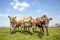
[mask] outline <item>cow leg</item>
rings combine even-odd
[[[13,26],[10,22],[10,31],[12,34],[13,30]]]
[[[30,27],[28,27],[28,32],[30,32]]]
[[[34,34],[34,28],[32,28],[33,32]]]
[[[12,32],[12,28],[10,26],[10,32]]]
[[[14,27],[14,34],[16,31],[16,27]]]
[[[11,33],[11,29],[10,27],[10,31]]]
[[[33,26],[29,26],[32,27],[32,33],[34,33],[34,27]]]
[[[11,33],[11,28],[12,26],[10,22],[10,24],[10,31]]]
[[[41,31],[41,26],[40,28],[40,33]]]
[[[27,31],[27,28],[28,27],[24,26],[24,32]]]
[[[21,28],[21,34],[22,32],[22,26]]]
[[[25,25],[24,30],[25,31],[27,31],[27,27]]]
[[[37,30],[37,26],[35,26],[35,32]]]
[[[19,31],[19,26],[18,29]]]
[[[27,31],[29,31],[27,29],[29,28],[27,27],[25,27],[26,32]]]
[[[22,33],[24,26],[23,25],[19,26],[21,27],[21,33]]]
[[[33,24],[32,28],[34,34],[35,31],[35,26]]]
[[[48,30],[48,26],[45,27],[46,29],[47,36],[49,36]]]
[[[24,27],[24,32],[25,30],[25,25]]]
[[[13,33],[14,32],[14,28],[12,27],[10,27],[10,32]]]
[[[42,33],[44,36],[44,31],[43,27],[41,27],[42,29]]]

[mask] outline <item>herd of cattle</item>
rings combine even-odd
[[[37,27],[41,29],[40,30],[43,34],[44,32],[44,28],[43,30],[44,26],[46,29],[47,37],[49,35],[48,30],[48,25],[50,20],[52,20],[52,18],[49,18],[45,15],[42,16],[35,19],[31,17],[33,16],[26,17],[28,18],[22,17],[17,19],[17,16],[14,16],[12,15],[7,17],[10,19],[10,29],[11,33],[13,30],[14,32],[17,26],[19,30],[19,26],[21,29],[21,33],[23,29],[24,30],[28,30],[26,31],[30,32],[30,26],[32,28],[33,32],[35,32]]]

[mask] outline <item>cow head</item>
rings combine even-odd
[[[28,19],[31,20],[33,19],[32,16],[29,16]]]
[[[10,23],[13,23],[16,17],[17,16],[13,16],[12,14],[12,16],[8,16],[9,20],[10,18]]]
[[[24,21],[25,19],[25,17],[21,17],[21,20]]]
[[[52,19],[53,18],[49,18],[45,15],[44,14],[41,18],[42,20],[42,22],[45,26],[46,24],[47,26]]]
[[[44,20],[43,18],[43,24],[46,26],[48,26],[49,22],[53,19],[51,18],[47,18]]]

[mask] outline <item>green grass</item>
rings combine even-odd
[[[28,34],[19,32],[17,32],[14,34],[10,34],[10,32],[9,28],[3,27],[1,28],[0,29],[0,40],[60,40],[60,28],[58,27],[53,28],[49,28],[49,36],[46,36],[46,32],[44,30],[44,36],[40,33],[39,35],[39,28],[35,34]],[[32,30],[30,30],[31,32],[32,33]]]

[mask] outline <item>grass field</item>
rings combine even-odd
[[[17,32],[14,34],[10,34],[10,32],[9,28],[3,27],[1,28],[0,29],[0,40],[60,40],[60,28],[58,27],[53,28],[49,28],[49,36],[46,36],[46,32],[44,30],[44,36],[40,33],[39,32],[39,28],[35,34],[32,34],[32,31],[30,29],[31,33],[30,34],[28,33],[29,34],[18,32]]]

